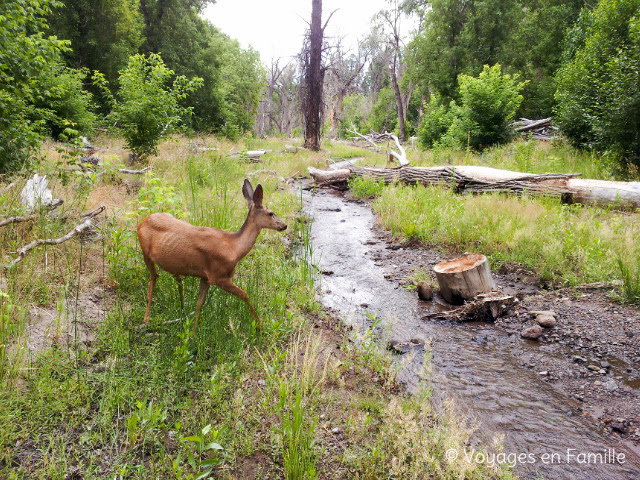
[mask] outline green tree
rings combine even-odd
[[[119,71],[126,66],[130,56],[136,54],[143,41],[143,22],[138,0],[65,0],[62,7],[54,10],[49,16],[50,32],[61,38],[71,41],[71,49],[65,52],[65,59],[68,65],[78,69],[84,67],[90,70],[97,70],[104,73],[108,81],[115,85]]]
[[[41,132],[47,112],[36,106],[36,102],[41,94],[40,88],[42,76],[59,62],[61,52],[66,48],[66,43],[54,37],[45,37],[44,32],[47,27],[46,18],[51,12],[51,8],[60,4],[53,0],[3,0],[0,4],[0,173],[16,169],[33,156],[41,139]]]
[[[138,54],[130,58],[127,68],[121,71],[119,79],[119,87],[114,108],[114,113],[129,148],[136,154],[143,158],[157,152],[157,146],[160,141],[172,133],[179,130],[182,123],[192,112],[192,107],[184,107],[179,103],[202,84],[202,79],[198,78],[188,79],[184,76],[174,77],[174,72],[167,67],[159,55],[153,54],[146,56]]]
[[[640,167],[640,0],[601,0],[593,12],[583,14],[589,18],[582,18],[570,34],[568,48],[575,55],[558,71],[557,108],[557,120],[562,130],[574,144],[607,152],[623,163],[630,162]]]

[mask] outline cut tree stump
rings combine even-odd
[[[452,304],[462,304],[465,300],[469,300],[475,297],[479,294],[488,293],[496,289],[496,285],[492,277],[488,262],[485,256],[481,254],[470,253],[448,260],[439,263],[433,268],[440,287],[440,292],[443,298],[448,302]]]

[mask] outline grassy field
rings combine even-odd
[[[108,167],[104,175],[69,170],[69,153],[47,144],[39,173],[48,173],[54,195],[66,201],[54,214],[39,213],[34,219],[1,227],[2,263],[7,265],[19,247],[37,238],[59,238],[81,221],[80,214],[102,204],[107,207],[92,234],[54,246],[39,246],[0,278],[0,478],[13,479],[285,478],[290,479],[339,478],[512,478],[509,472],[465,461],[465,455],[450,463],[443,454],[450,447],[461,451],[470,434],[452,411],[436,414],[433,410],[426,381],[423,394],[407,397],[394,385],[395,368],[389,353],[371,341],[367,331],[351,337],[316,304],[308,219],[303,216],[296,191],[279,179],[306,173],[307,165],[326,166],[330,155],[334,160],[364,155],[374,163],[384,157],[338,143],[325,145],[327,152],[286,154],[280,140],[248,140],[240,145],[203,137],[196,144],[184,137],[162,144],[160,154],[151,160],[152,173],[136,178],[115,171],[125,155],[120,142],[107,137],[95,140]],[[167,211],[194,224],[237,230],[247,214],[241,188],[244,177],[265,187],[265,203],[290,226],[285,234],[265,230],[250,254],[238,266],[235,282],[247,291],[262,320],[263,329],[257,331],[245,303],[215,288],[211,289],[195,336],[190,328],[197,295],[197,279],[185,279],[185,310],[181,309],[175,280],[168,274],[160,274],[149,325],[140,329],[146,303],[148,276],[135,236],[135,225],[150,212]],[[11,179],[16,185],[5,191],[6,182],[0,184],[0,217],[24,214],[18,199],[27,175]],[[271,149],[260,164],[230,153],[257,148]],[[203,144],[218,150],[201,152],[192,147]]]

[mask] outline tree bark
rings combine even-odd
[[[323,26],[322,28],[322,0],[312,0],[312,17],[310,27],[309,60],[305,74],[306,78],[306,92],[307,102],[305,114],[305,140],[304,147],[313,151],[318,151],[320,148],[320,114],[322,98],[323,77],[322,60]]]

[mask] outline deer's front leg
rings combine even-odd
[[[261,322],[254,308],[250,302],[247,293],[243,290],[234,284],[232,282],[230,279],[221,279],[216,282],[217,286],[223,290],[241,299],[246,302],[250,310],[253,317],[256,321],[257,327],[259,330],[261,327]]]

